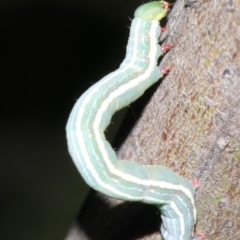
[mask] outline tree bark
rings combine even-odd
[[[164,165],[190,180],[197,179],[201,184],[196,193],[197,222],[195,231],[204,233],[207,240],[238,239],[240,235],[240,53],[240,0],[208,0],[186,1],[180,0],[175,3],[168,17],[167,30],[162,36],[163,44],[173,44],[174,48],[166,54],[160,64],[160,68],[170,65],[174,66],[172,70],[164,79],[145,108],[139,121],[118,152],[119,159],[130,159],[141,164]],[[158,214],[156,209],[141,204],[129,203],[124,203],[92,193],[89,197],[73,227],[67,236],[65,240],[89,239],[113,239],[160,239]]]

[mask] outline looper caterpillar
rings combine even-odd
[[[141,96],[145,90],[161,78],[166,71],[162,73],[157,65],[157,61],[162,52],[158,42],[161,30],[160,31],[159,22],[167,13],[169,4],[164,1],[154,1],[141,6],[135,11],[134,18],[131,25],[130,36],[128,41],[126,57],[120,66],[119,69],[109,74],[87,90],[79,99],[76,103],[70,115],[66,128],[69,152],[76,166],[87,184],[94,189],[112,197],[124,200],[135,201],[141,201],[145,203],[156,205],[161,211],[162,224],[161,229],[162,238],[166,240],[190,240],[194,239],[194,225],[196,221],[196,212],[194,204],[194,199],[195,187],[187,180],[173,172],[171,169],[161,166],[143,166],[131,161],[122,160],[118,160],[115,152],[105,138],[104,131],[109,124],[112,116],[115,112],[131,103]]]

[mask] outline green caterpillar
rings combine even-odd
[[[126,56],[119,69],[109,74],[87,90],[79,99],[76,103],[71,113],[66,127],[68,144],[69,151],[76,166],[87,184],[94,189],[114,198],[131,201],[139,201],[157,206],[161,212],[162,223],[160,231],[164,240],[194,240],[194,227],[196,220],[196,213],[194,202],[195,187],[189,181],[173,172],[171,169],[160,166],[143,166],[131,161],[122,160],[118,160],[115,152],[105,138],[104,132],[110,122],[112,116],[115,112],[131,103],[141,96],[147,88],[148,88],[162,77],[162,73],[157,65],[157,61],[162,52],[158,42],[161,31],[159,26],[159,22],[167,13],[169,4],[164,1],[156,1],[141,5],[135,12],[135,17],[132,21]]]

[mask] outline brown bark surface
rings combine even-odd
[[[190,4],[191,1],[185,1],[191,7],[184,5],[184,0],[176,2],[168,17],[167,30],[163,36],[164,44],[173,44],[174,48],[166,54],[160,66],[162,68],[169,65],[173,66],[172,71],[166,76],[146,107],[141,118],[118,153],[120,159],[129,159],[144,164],[161,165],[168,166],[176,172],[190,180],[198,179],[201,184],[196,193],[196,204],[198,221],[196,227],[196,232],[204,232],[207,240],[240,239],[240,53],[240,0],[199,0]],[[101,234],[96,237],[72,238],[69,233],[67,240],[82,239],[160,239],[160,235],[155,229],[139,236],[118,238],[110,236],[104,238]],[[91,211],[94,207],[89,205],[85,207],[84,221],[82,216],[77,224],[80,232],[85,231],[82,226],[91,225]],[[125,223],[136,218],[125,216],[124,211],[131,212],[131,206],[125,205],[118,215],[124,216],[121,220]],[[111,214],[106,222],[110,225],[115,223]],[[142,211],[142,206],[136,206],[136,211],[131,216]],[[108,200],[110,208],[113,208],[114,200]],[[96,217],[100,210],[95,209]],[[119,218],[117,223],[121,226]]]

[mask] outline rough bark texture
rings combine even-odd
[[[173,65],[173,69],[164,80],[145,109],[140,120],[118,153],[120,159],[131,159],[142,164],[155,164],[167,166],[190,180],[196,179],[200,181],[201,185],[196,193],[197,220],[196,231],[205,233],[207,240],[239,239],[240,233],[240,53],[240,0],[211,0],[185,1],[177,1],[169,15],[167,32],[163,36],[165,40],[164,44],[170,43],[175,46],[163,59],[161,66]],[[128,237],[118,234],[119,238],[110,234],[105,236],[100,234],[94,237],[89,236],[85,226],[91,227],[91,217],[91,210],[95,207],[87,205],[76,227],[72,229],[66,240],[87,239],[160,239],[160,235],[156,228]],[[125,223],[140,218],[139,214],[142,210],[142,206],[136,206],[135,217],[121,219]],[[88,236],[81,237],[77,233],[74,239],[73,234],[78,228]],[[131,213],[131,207],[127,206],[122,209],[120,215],[124,216],[125,208]],[[107,221],[112,227],[115,222],[111,216]],[[114,200],[109,200],[110,205],[112,210],[114,204]],[[97,231],[95,225],[91,231]],[[102,218],[107,218],[107,215],[102,214]],[[117,227],[121,226],[118,218]],[[139,225],[139,233],[143,225]],[[145,223],[149,221],[146,216]],[[100,222],[99,228],[103,228]],[[96,210],[95,214],[101,212]]]

